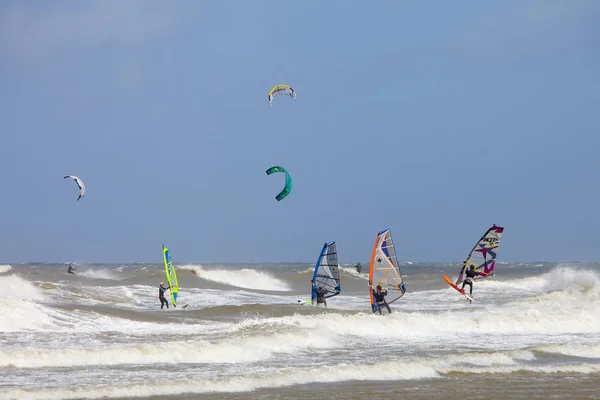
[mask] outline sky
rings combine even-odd
[[[462,261],[480,236],[493,224],[505,227],[498,259],[502,261],[598,261],[600,105],[600,3],[594,0],[382,1],[199,1],[111,0],[33,1],[5,0],[0,3],[0,166],[3,181],[0,199],[0,262],[162,262],[162,244],[169,245],[174,262],[270,262],[315,260],[325,241],[336,241],[341,262],[368,261],[377,232],[390,227],[400,261]],[[277,165],[285,167],[293,177],[293,192],[280,203],[274,198],[284,186],[282,174],[267,176],[265,170]],[[293,86],[298,98],[276,97],[270,110],[267,97],[270,87],[283,83]],[[64,175],[78,175],[88,187],[85,197],[77,202],[78,187]]]

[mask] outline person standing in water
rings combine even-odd
[[[356,266],[355,264],[355,268],[357,273],[361,273],[361,271],[362,267],[360,262],[357,262]]]
[[[165,291],[170,289],[170,286],[167,288],[164,287],[164,282],[161,282],[159,288],[159,298],[161,302],[161,308],[162,310],[165,304],[167,306],[167,310],[169,308],[169,304],[165,297],[164,296]]]
[[[77,275],[74,272],[75,268],[71,265],[73,264],[69,264],[68,270],[68,274],[70,274]]]
[[[387,294],[387,290],[383,291],[381,285],[377,285],[377,286],[374,290],[372,286],[371,285],[373,297],[375,301],[375,303],[373,306],[373,312],[379,311],[379,314],[383,313],[382,312],[382,307],[386,307],[389,313],[391,314],[391,310],[390,306],[386,303],[385,297]]]
[[[327,291],[320,286],[318,288],[314,281],[315,280],[311,280],[312,286],[312,293],[311,300],[313,305],[324,304],[325,308],[327,305],[325,298]]]

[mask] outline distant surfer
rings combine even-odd
[[[75,268],[71,265],[73,264],[69,264],[68,270],[68,274],[77,275],[74,272]]]
[[[357,273],[361,273],[361,271],[362,267],[360,262],[359,262],[355,265],[356,271]]]
[[[311,295],[312,304],[324,304],[325,308],[327,305],[325,298],[327,291],[322,288],[321,286],[317,286],[314,281],[315,280],[311,280],[312,285],[312,297]]]
[[[159,298],[161,302],[161,308],[162,310],[165,304],[167,306],[167,310],[169,308],[169,304],[165,297],[164,296],[165,291],[171,288],[170,287],[170,286],[167,288],[164,287],[164,282],[161,282],[159,288]]]
[[[372,287],[372,293],[375,301],[375,305],[373,307],[373,312],[379,311],[379,314],[382,314],[382,307],[386,307],[389,313],[391,314],[391,310],[390,306],[386,303],[385,297],[387,294],[387,290],[383,291],[381,285],[377,285],[377,286],[374,290]]]
[[[473,282],[473,278],[476,276],[486,276],[487,274],[483,272],[481,272],[475,271],[475,269],[474,265],[471,265],[469,269],[466,269],[465,274],[465,278],[462,285],[461,290],[464,292],[465,285],[469,285],[470,289],[470,295],[472,298]],[[466,268],[466,261],[462,262]]]

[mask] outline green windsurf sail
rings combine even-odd
[[[172,264],[171,258],[169,253],[169,249],[163,245],[163,254],[165,269],[166,277],[170,287],[170,292],[173,306],[176,307],[177,302],[178,290],[178,282],[176,272],[174,267]]]

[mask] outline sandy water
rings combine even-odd
[[[77,265],[77,276],[66,275],[66,265],[40,264],[0,265],[0,399],[77,399],[100,398],[238,399],[243,398],[282,399],[326,397],[331,399],[396,398],[438,399],[559,398],[600,398],[600,264],[498,264],[496,277],[476,282],[474,290],[475,303],[471,304],[444,282],[441,275],[457,276],[459,264],[402,264],[408,293],[394,305],[392,315],[371,315],[366,274],[358,274],[348,265],[342,266],[342,294],[328,301],[329,308],[302,306],[297,300],[309,300],[311,264],[176,265],[180,282],[179,305],[188,304],[186,309],[161,310],[157,295],[157,284],[164,279],[164,268],[160,264],[102,265]]]

